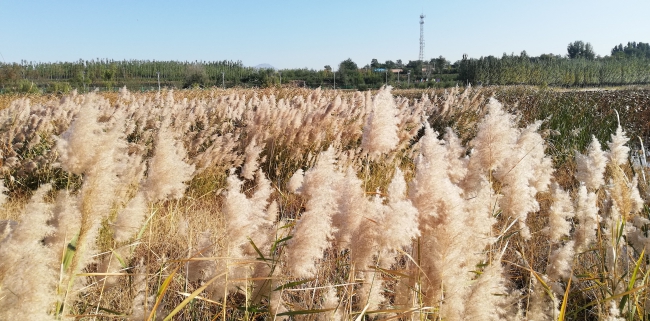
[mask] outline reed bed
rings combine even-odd
[[[633,112],[597,114],[599,127],[570,128],[573,120],[563,104],[555,110],[522,108],[526,101],[513,102],[507,92],[482,87],[394,95],[390,87],[374,92],[345,92],[288,88],[256,90],[166,91],[157,93],[73,94],[65,96],[16,97],[0,113],[1,159],[0,212],[0,319],[49,320],[377,320],[646,320],[650,314],[648,238],[648,175],[640,127],[626,124]],[[549,97],[547,92],[536,92],[531,97]]]

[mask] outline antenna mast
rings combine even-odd
[[[420,61],[424,61],[424,44],[425,46],[423,31],[424,33],[423,25],[424,27],[424,19],[426,16],[422,14],[420,16],[420,40],[419,59]]]

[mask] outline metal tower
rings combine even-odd
[[[419,59],[420,61],[424,61],[424,44],[425,46],[423,31],[425,30],[423,29],[424,23],[424,19],[426,16],[422,14],[420,16],[420,40]]]

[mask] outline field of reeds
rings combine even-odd
[[[644,144],[650,135],[650,91],[643,89],[587,92],[540,90],[528,87],[469,88],[440,91],[406,91],[346,92],[300,89],[240,89],[146,93],[127,92],[0,97],[0,320],[566,320],[645,320],[650,318],[649,200],[650,192]]]

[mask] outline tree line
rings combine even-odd
[[[24,87],[29,86],[43,89],[47,91],[68,90],[72,88],[87,89],[94,87],[112,88],[117,86],[138,87],[157,87],[160,81],[160,86],[175,87],[189,87],[228,82],[231,86],[236,85],[250,75],[257,72],[254,68],[244,67],[240,61],[195,61],[191,62],[167,61],[132,60],[116,61],[105,59],[81,60],[74,62],[60,62],[48,63],[21,61],[20,63],[0,63],[0,88],[11,91],[23,91]]]
[[[650,84],[650,44],[641,42],[628,42],[625,46],[621,44],[614,47],[609,56],[601,57],[595,55],[591,44],[576,40],[568,45],[566,55],[543,54],[537,57],[531,57],[524,51],[517,55],[489,56],[476,59],[464,55],[462,59],[452,63],[442,56],[425,61],[412,60],[405,63],[400,59],[381,63],[375,58],[362,67],[350,59],[343,60],[335,69],[328,65],[321,70],[305,69],[285,69],[281,70],[247,67],[239,61],[168,61],[128,60],[118,61],[103,59],[47,63],[22,61],[18,63],[0,63],[0,92],[66,92],[74,88],[84,91],[100,88],[110,91],[125,86],[131,90],[149,90],[161,87],[175,88],[220,87],[264,87],[282,85],[366,90],[378,88],[385,84],[406,88],[448,87],[467,84],[500,85],[512,85],[517,84],[563,86],[600,86],[642,84]]]
[[[566,56],[544,54],[537,57],[529,57],[525,51],[518,55],[509,55],[505,54],[500,58],[492,56],[482,57],[478,59],[470,59],[463,57],[459,64],[459,79],[464,83],[491,85],[512,85],[516,84],[539,85],[568,86],[602,86],[644,84],[650,83],[650,46],[646,43],[629,42],[626,46],[620,45],[613,47],[610,56],[601,57],[595,56],[591,44],[579,41],[568,44]]]
[[[103,59],[47,63],[22,61],[18,63],[0,63],[0,92],[66,92],[75,88],[81,91],[87,91],[97,87],[106,90],[115,90],[124,86],[132,90],[157,89],[158,86],[171,88],[224,87],[266,87],[280,85],[302,86],[311,88],[322,87],[345,89],[376,89],[387,83],[401,87],[427,87],[435,84],[428,82],[432,75],[426,73],[426,66],[436,66],[431,69],[441,74],[437,78],[444,78],[447,87],[456,85],[455,69],[445,58],[439,57],[428,62],[410,61],[404,65],[401,60],[379,63],[375,60],[361,68],[350,59],[341,62],[336,70],[326,65],[322,70],[304,69],[276,69],[246,67],[239,61],[195,61],[189,62],[167,61],[131,60],[118,61]],[[403,72],[393,73],[394,69],[401,69]]]

